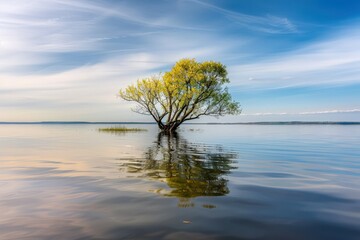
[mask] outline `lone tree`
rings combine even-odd
[[[229,82],[227,75],[226,67],[221,63],[212,61],[198,62],[193,59],[182,59],[176,63],[170,71],[160,75],[138,80],[135,85],[131,85],[124,89],[120,90],[119,96],[127,101],[133,101],[137,103],[136,107],[132,110],[138,113],[152,116],[162,131],[166,133],[174,132],[183,122],[199,118],[201,116],[213,116],[217,117],[229,114],[239,114],[241,111],[239,103],[232,100],[227,88],[222,85]]]

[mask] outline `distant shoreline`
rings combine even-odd
[[[275,122],[245,122],[223,123],[185,123],[183,124],[190,125],[360,125],[360,122],[340,121],[342,122],[326,121],[277,121]],[[157,124],[153,122],[98,122],[76,121],[40,121],[38,122],[0,122],[0,124],[4,124],[2,125],[9,124]]]

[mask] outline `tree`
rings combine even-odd
[[[165,196],[176,197],[180,199],[179,207],[188,207],[193,206],[191,199],[196,197],[207,196],[221,196],[229,194],[228,181],[227,177],[233,170],[237,168],[234,164],[239,154],[230,151],[222,146],[193,143],[182,137],[178,133],[168,134],[160,132],[153,144],[145,150],[142,157],[131,158],[130,162],[128,158],[122,159],[118,162],[119,171],[126,172],[128,177],[138,177],[160,181],[167,184],[170,189],[158,189],[154,191]],[[211,207],[211,205],[206,205],[203,207]]]
[[[162,131],[168,133],[174,132],[183,122],[199,118],[201,116],[213,116],[217,117],[229,114],[238,114],[241,112],[239,103],[232,100],[227,88],[222,86],[228,82],[226,67],[221,63],[212,61],[198,62],[193,59],[182,59],[175,64],[169,72],[140,80],[124,89],[120,90],[119,96],[127,101],[133,101],[137,103],[136,107],[132,110],[138,113],[152,116]]]

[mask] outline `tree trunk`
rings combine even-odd
[[[176,132],[176,128],[177,129],[179,125],[175,123],[170,123],[172,124],[166,124],[162,126],[164,127],[160,128],[162,132],[166,134],[170,134],[170,135]]]

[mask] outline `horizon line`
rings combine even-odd
[[[360,121],[298,121],[267,121],[245,122],[205,122],[183,123],[186,125],[307,125],[305,124],[312,125],[310,124],[317,125],[360,125]],[[58,124],[157,124],[154,122],[144,122],[122,121],[0,121],[0,124]]]

